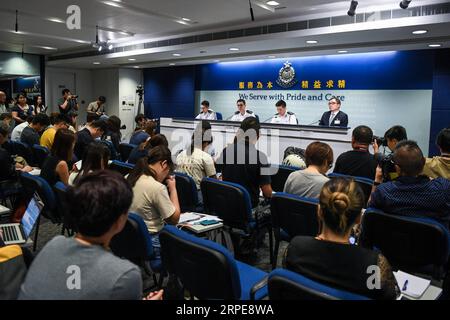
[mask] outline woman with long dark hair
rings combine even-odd
[[[44,104],[43,97],[40,95],[38,95],[34,97],[33,114],[34,115],[36,115],[40,113],[46,113],[47,108]]]
[[[77,183],[80,178],[92,172],[100,170],[104,170],[108,168],[108,164],[110,157],[110,152],[107,146],[99,142],[92,142],[88,147],[85,153],[81,163],[81,169],[76,171],[72,172],[69,177],[69,185],[73,185]]]
[[[32,114],[30,106],[27,103],[27,97],[25,93],[19,93],[16,98],[16,103],[12,109],[11,108],[11,113],[16,125],[17,125],[26,121],[27,117]]]
[[[136,164],[134,169],[129,175],[127,179],[133,188],[133,192],[134,196],[130,211],[140,214],[143,218],[147,226],[148,230],[152,235],[152,243],[156,257],[160,256],[160,247],[158,234],[162,229],[165,223],[175,225],[179,222],[180,214],[180,207],[176,187],[175,178],[170,174],[174,167],[171,156],[170,150],[165,146],[158,146],[151,149],[146,157],[140,159]]]
[[[69,180],[69,168],[68,164],[72,159],[73,152],[76,138],[74,133],[67,129],[60,129],[56,132],[51,151],[51,155],[45,160],[42,166],[40,176],[43,178],[52,186],[60,181],[67,185]]]

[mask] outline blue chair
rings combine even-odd
[[[223,120],[223,117],[222,113],[218,112],[216,112],[217,121],[218,120]]]
[[[363,215],[361,235],[359,241],[360,245],[370,249],[375,249],[380,251],[387,259],[394,269],[400,269],[407,272],[428,274],[437,279],[442,279],[449,256],[449,238],[448,229],[433,219],[401,216],[386,213],[372,208],[368,208]]]
[[[75,225],[70,215],[70,209],[67,202],[67,186],[61,182],[57,182],[54,187],[55,194],[57,203],[57,209],[62,220],[63,225],[62,228],[61,233],[63,236],[67,230],[68,236],[73,236],[76,231]]]
[[[195,182],[194,182],[193,178],[186,174],[178,172],[175,172],[176,185],[178,197],[181,209],[181,212],[196,212],[199,201],[198,198],[198,193]]]
[[[353,293],[328,286],[315,281],[297,273],[284,269],[275,269],[268,275],[268,294],[270,300],[371,300],[367,297]]]
[[[121,143],[119,146],[119,151],[121,156],[121,160],[124,162],[127,162],[130,155],[132,151],[136,146],[137,145],[126,143]]]
[[[120,173],[125,176],[126,175],[128,174],[134,169],[134,165],[132,164],[121,162],[122,161],[113,160],[109,166],[109,169]]]
[[[26,160],[29,165],[33,165],[34,164],[33,159],[33,155],[32,151],[30,147],[24,143],[16,141],[11,141],[10,143],[12,150],[11,154],[23,157]]]
[[[270,261],[272,264],[273,254],[273,245],[271,221],[270,217],[259,218],[258,216],[253,217],[252,212],[252,207],[249,193],[244,187],[238,184],[205,177],[201,182],[201,190],[203,198],[204,208],[205,213],[217,216],[223,220],[223,224],[229,228],[244,231],[243,237],[247,237],[255,233],[259,234],[262,229],[267,229],[269,233],[270,257]]]
[[[173,226],[165,226],[159,236],[161,244],[161,251],[164,268],[172,275],[177,277],[191,296],[201,299],[222,299],[249,300],[252,295],[257,299],[267,295],[267,288],[264,286],[256,291],[259,283],[265,280],[266,273],[249,265],[238,261],[233,258],[229,251],[222,246],[214,242],[197,237],[180,230]]]
[[[152,243],[152,237],[148,230],[142,217],[135,213],[129,213],[127,222],[124,228],[120,233],[115,235],[111,241],[110,246],[112,252],[117,256],[128,260],[141,267],[147,274],[152,276],[156,285],[160,288],[162,284],[165,274],[162,264],[161,259],[155,258]],[[158,281],[155,274],[155,273],[159,273],[160,277]]]
[[[271,176],[271,182],[272,190],[275,192],[283,192],[286,181],[291,173],[292,173],[301,169],[297,167],[296,167],[281,165],[277,166],[272,166],[272,170],[276,171],[274,172],[276,173]]]
[[[271,200],[272,225],[274,232],[275,240],[274,257],[272,267],[274,270],[276,267],[280,241],[285,241],[290,242],[293,237],[298,236],[316,236],[319,232],[319,222],[317,216],[318,205],[319,203],[318,199],[302,197],[285,193],[275,193]]]
[[[330,178],[350,178],[354,179],[356,183],[360,186],[364,194],[365,198],[365,204],[367,203],[372,191],[372,188],[374,181],[371,179],[363,177],[352,176],[341,174],[335,173],[332,173],[328,174],[329,179]]]
[[[38,145],[33,145],[32,150],[33,154],[34,162],[39,168],[41,168],[45,160],[50,154],[49,150],[45,147]]]
[[[118,152],[120,151],[116,150],[116,149],[111,141],[102,139],[102,140],[98,141],[101,143],[108,147],[108,148],[110,151],[110,159],[113,160],[120,160],[120,155]]]
[[[40,219],[41,215],[50,220],[53,224],[58,224],[62,222],[62,220],[57,209],[57,203],[55,194],[53,190],[46,180],[38,176],[33,176],[28,173],[22,172],[20,176],[20,180],[24,189],[27,198],[30,199],[34,193],[37,193],[44,205],[41,213],[36,224],[35,237],[33,247],[34,252],[37,247],[37,242],[39,230]]]

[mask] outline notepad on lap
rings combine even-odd
[[[403,271],[394,272],[395,277],[402,294],[415,298],[419,298],[423,295],[426,290],[430,285],[431,281],[426,279],[421,278],[404,272]],[[402,290],[404,289],[406,280],[407,281],[406,290]]]

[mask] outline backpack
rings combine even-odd
[[[8,246],[0,247],[0,300],[16,300],[19,294],[20,288],[25,278],[27,270],[23,256],[22,250],[20,246],[16,245],[10,245]]]

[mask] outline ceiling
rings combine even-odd
[[[1,0],[0,5],[0,50],[21,52],[23,46],[24,52],[55,56],[71,53],[92,51],[92,43],[95,39],[96,25],[100,28],[99,41],[108,41],[117,47],[182,36],[293,21],[346,15],[350,1],[304,0],[277,0],[280,4],[270,10],[259,7],[267,1],[251,0],[256,20],[251,22],[248,0],[112,0],[108,1],[98,0]],[[439,43],[443,48],[450,47],[450,14],[443,14],[392,20],[378,21],[247,37],[123,52],[92,56],[74,57],[69,59],[49,61],[48,65],[57,67],[100,68],[117,66],[132,67],[162,66],[225,61],[273,57],[280,58],[297,55],[334,54],[339,50],[358,52],[393,50],[426,49],[430,43]],[[398,9],[399,0],[360,0],[357,13],[383,10]],[[81,10],[81,30],[69,30],[65,25],[66,10],[69,5],[78,5]],[[446,2],[442,0],[414,0],[409,7]],[[425,29],[429,32],[423,35],[412,35],[412,30]],[[19,33],[15,32],[15,10],[19,12],[18,24]],[[317,40],[317,44],[306,44],[306,40]],[[230,47],[238,47],[239,51],[229,51]]]

